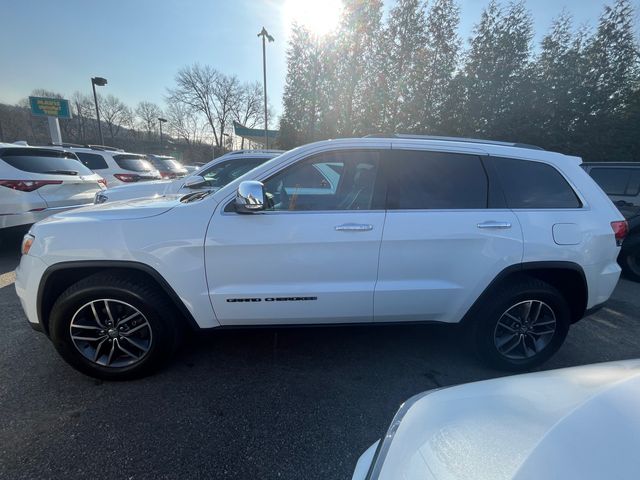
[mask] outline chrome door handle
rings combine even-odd
[[[507,222],[490,221],[486,221],[486,222],[479,223],[477,224],[477,228],[484,229],[507,229],[512,227],[511,223]]]
[[[341,225],[335,226],[335,231],[369,231],[373,229],[373,225],[369,224],[346,223]]]

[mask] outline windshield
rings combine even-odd
[[[184,167],[181,163],[176,160],[172,158],[164,158],[150,157],[150,161],[154,166],[160,170],[176,172],[181,172],[186,171]]]
[[[139,172],[148,172],[154,170],[153,166],[144,156],[136,155],[114,155],[113,157],[116,162],[120,168],[127,170]]]
[[[231,159],[220,163],[203,171],[200,175],[205,179],[210,187],[215,187],[220,188],[265,162],[270,159],[266,158],[247,158],[243,159]]]
[[[73,153],[54,150],[42,149],[8,148],[0,150],[0,158],[5,162],[15,168],[27,172],[45,174],[87,175],[91,175],[94,173],[83,165]]]

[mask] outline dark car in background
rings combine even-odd
[[[184,177],[190,172],[177,160],[174,157],[161,155],[149,154],[148,153],[147,158],[160,173],[163,179],[172,179]]]
[[[629,232],[622,246],[618,261],[627,277],[640,283],[640,163],[632,162],[594,162],[582,164],[584,168],[610,198],[627,220]]]

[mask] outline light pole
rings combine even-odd
[[[95,87],[96,85],[101,86],[105,86],[107,83],[107,79],[100,77],[92,77],[91,80],[93,92],[96,111],[97,121],[101,145],[104,145],[104,140],[101,128],[101,126],[97,96]]]
[[[158,116],[160,135],[160,146],[162,149],[163,143],[163,137],[162,128],[162,124],[167,122],[167,120],[163,118],[159,117]]]
[[[263,73],[264,95],[264,124],[265,144],[265,148],[268,149],[268,125],[267,102],[267,92],[266,69],[266,40],[273,43],[274,39],[270,34],[269,35],[264,26],[261,31],[257,36],[262,37],[263,63]]]

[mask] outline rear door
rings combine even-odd
[[[521,261],[523,252],[522,233],[517,218],[504,204],[504,197],[490,183],[482,160],[483,152],[464,149],[458,152],[428,150],[394,144],[393,157],[387,172],[387,212],[380,254],[378,278],[375,291],[374,306],[375,320],[380,322],[397,321],[430,321],[457,322],[496,275],[507,266]]]

